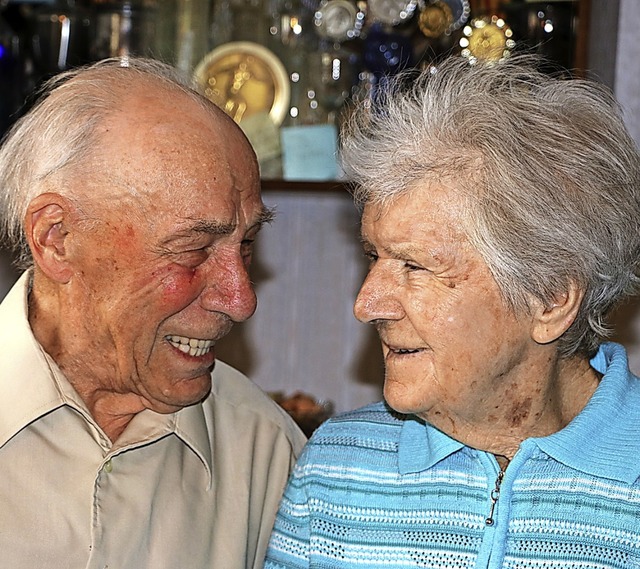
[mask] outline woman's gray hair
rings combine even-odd
[[[46,191],[46,181],[54,174],[65,173],[82,177],[88,173],[84,169],[89,157],[99,155],[100,143],[97,127],[111,114],[122,108],[126,93],[130,90],[132,80],[149,80],[156,89],[159,81],[169,94],[177,90],[193,95],[194,100],[203,101],[190,81],[172,67],[155,60],[125,57],[108,59],[57,75],[44,84],[32,109],[19,120],[7,134],[0,149],[0,225],[7,245],[14,251],[17,267],[28,268],[33,263],[23,230],[23,225],[27,208],[32,199]],[[56,184],[56,191],[65,196],[66,184]],[[69,196],[74,200],[77,195]]]
[[[400,76],[354,113],[342,139],[341,154],[346,175],[353,183],[357,203],[391,203],[395,197],[427,181],[452,180],[469,212],[468,238],[484,257],[508,305],[517,313],[528,313],[534,297],[549,307],[574,285],[585,294],[575,322],[557,342],[561,355],[592,355],[609,332],[605,319],[617,304],[640,290],[640,162],[637,147],[626,129],[619,106],[605,86],[585,80],[554,76],[538,71],[538,60],[525,55],[499,64],[483,63],[472,65],[462,58],[452,58],[416,77]]]

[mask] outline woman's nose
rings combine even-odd
[[[378,264],[369,271],[357,295],[354,306],[354,316],[363,323],[373,323],[380,320],[399,320],[402,315],[402,306],[397,296],[398,285],[395,279]]]

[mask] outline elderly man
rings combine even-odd
[[[343,156],[363,207],[361,234],[370,268],[355,303],[356,318],[376,326],[385,361],[384,402],[332,419],[316,432],[302,455],[283,498],[266,562],[267,569],[489,568],[624,569],[640,565],[640,382],[629,370],[624,347],[606,341],[606,319],[614,306],[638,291],[640,272],[640,157],[611,95],[597,84],[542,75],[529,59],[471,65],[457,57],[426,71],[407,86],[399,82],[369,108],[361,108],[343,144]]]
[[[0,546],[3,567],[19,568],[260,568],[280,495],[304,438],[289,418],[243,375],[215,359],[215,344],[236,323],[250,318],[257,304],[248,273],[254,239],[270,215],[260,199],[258,166],[252,149],[231,119],[179,80],[171,69],[149,60],[108,60],[53,79],[41,101],[11,131],[0,152],[0,181],[4,229],[28,269],[0,306],[0,472]]]

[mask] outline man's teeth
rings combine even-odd
[[[173,335],[171,336],[167,336],[167,339],[170,344],[184,353],[194,357],[199,357],[209,352],[214,344],[214,340],[205,340]]]

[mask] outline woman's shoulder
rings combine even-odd
[[[377,483],[389,476],[393,478],[397,476],[401,434],[406,421],[418,420],[412,416],[398,414],[382,402],[337,415],[324,423],[316,430],[304,449],[295,471],[294,478],[308,485],[320,481],[323,487],[349,486],[353,481]]]
[[[343,412],[332,418],[329,423],[335,425],[347,423],[367,424],[376,425],[392,425],[401,426],[403,422],[407,419],[407,415],[399,413],[390,408],[384,401],[379,401],[359,408],[354,410]]]
[[[314,434],[311,439],[310,444],[323,446],[328,445],[381,448],[396,448],[403,424],[409,417],[394,411],[383,402],[377,402],[354,410],[341,413],[326,421]]]

